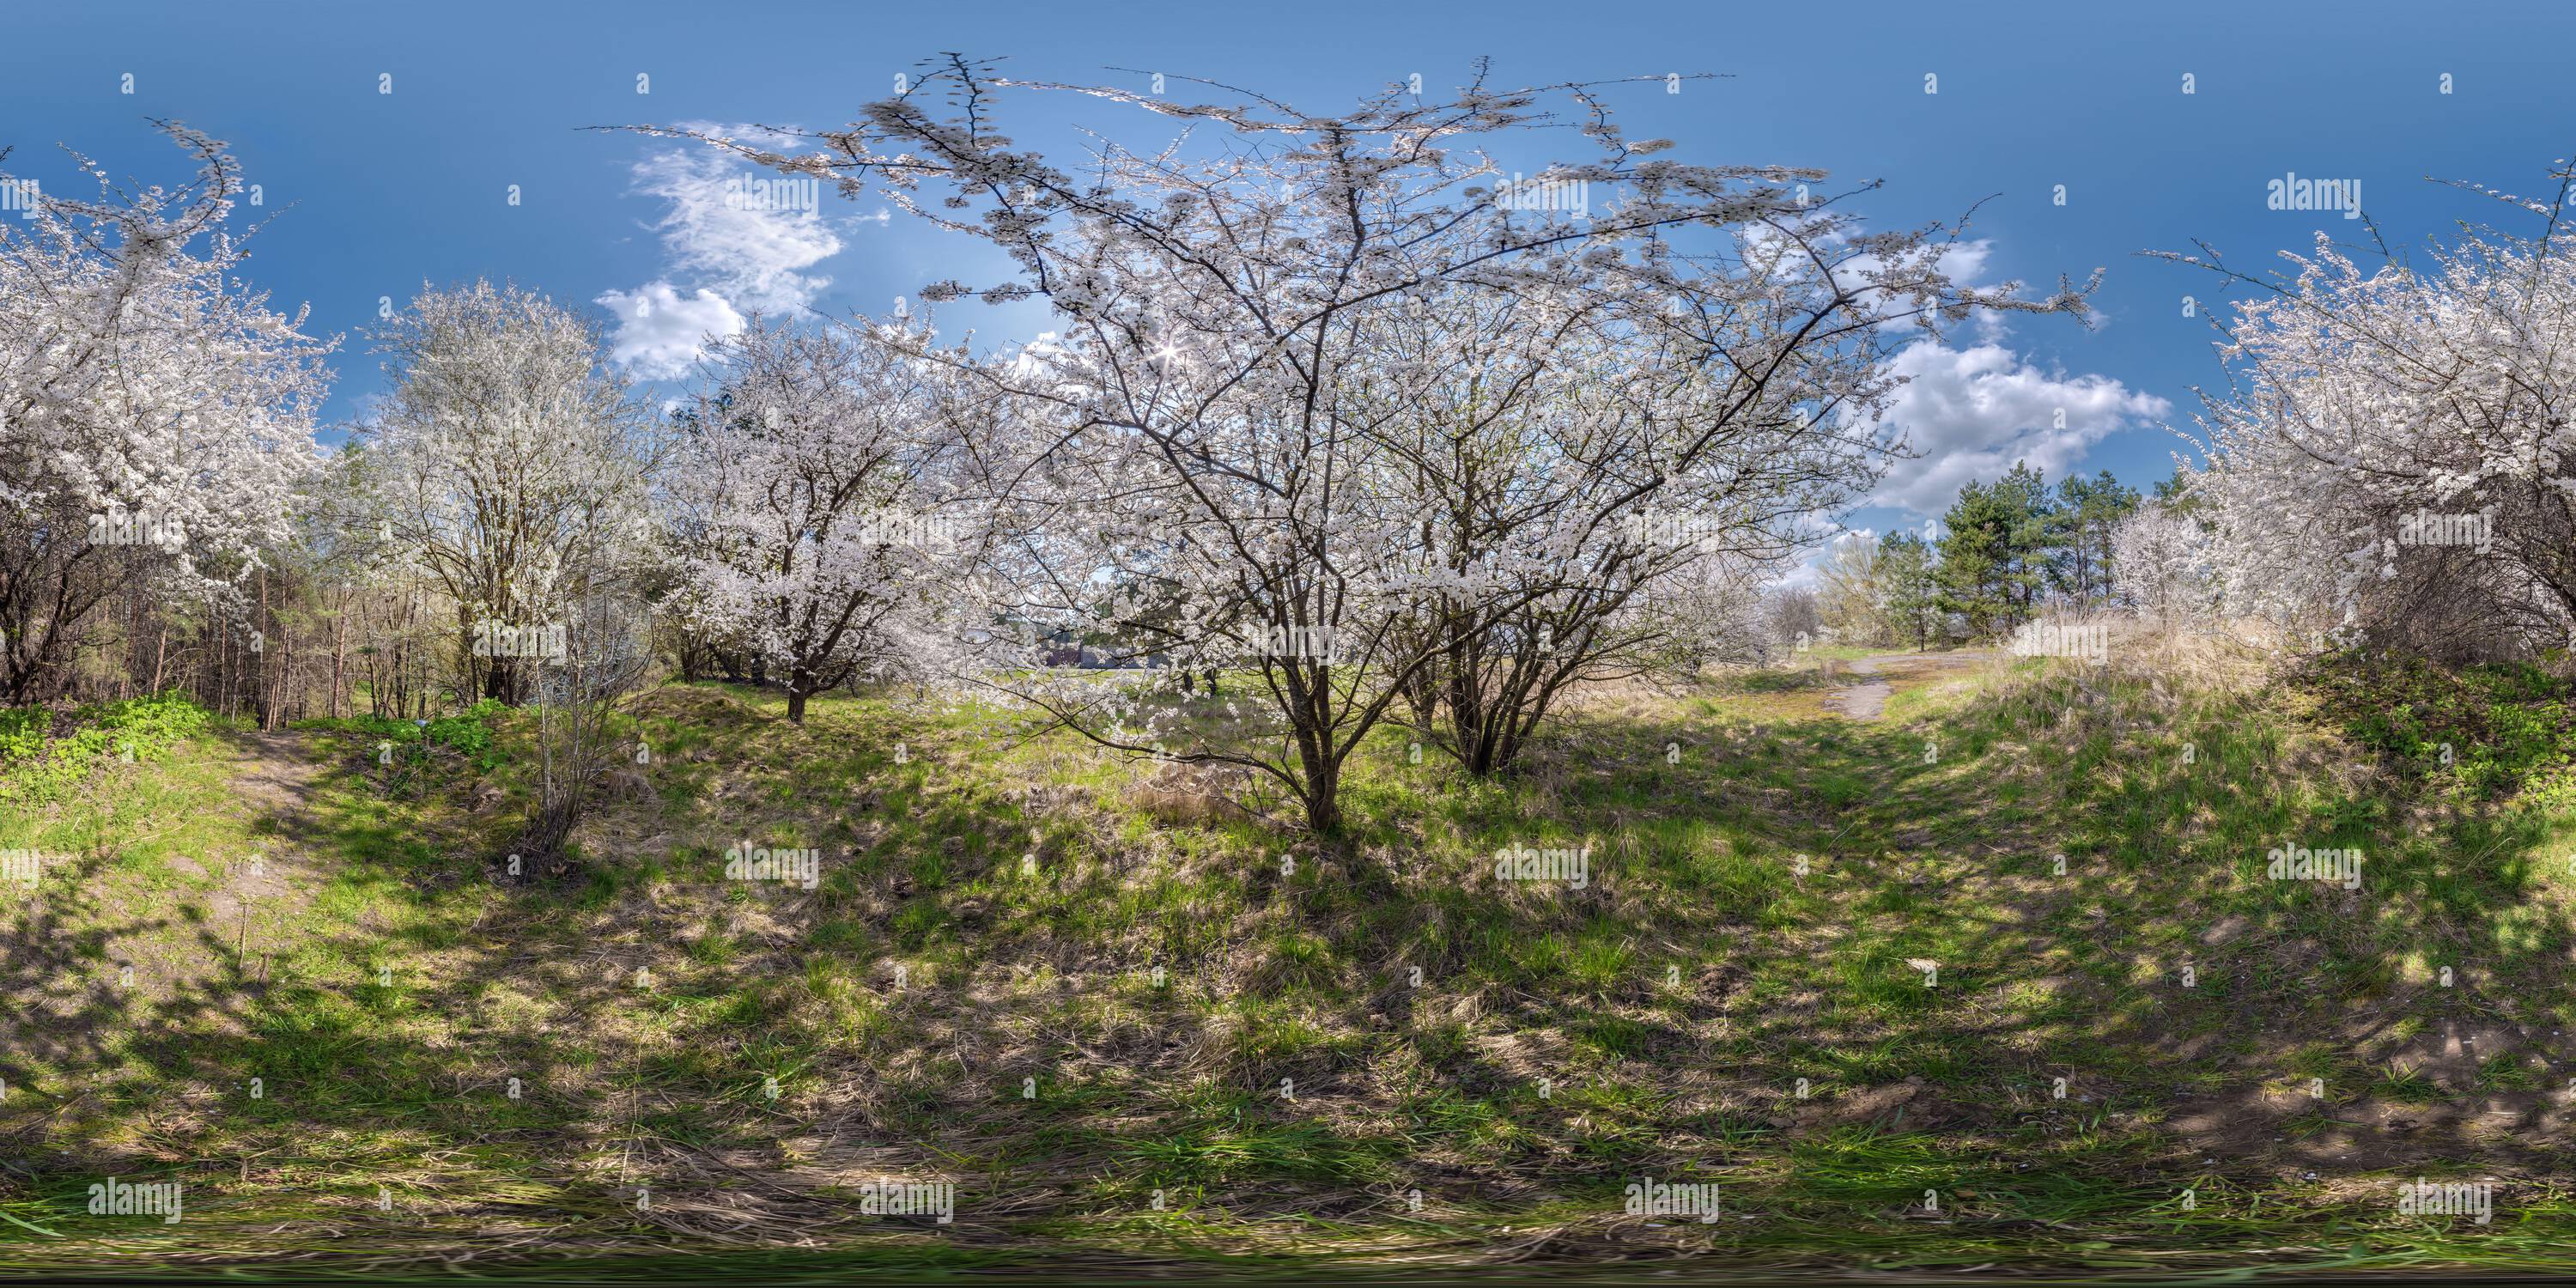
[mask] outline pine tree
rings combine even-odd
[[[1941,610],[1940,589],[1930,544],[1910,533],[1892,532],[1881,537],[1874,566],[1881,597],[1880,611],[1888,633],[1897,640],[1912,639],[1918,652],[1926,648]]]

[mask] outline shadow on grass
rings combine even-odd
[[[2221,711],[2149,728],[2142,697],[2004,689],[1916,723],[1593,716],[1571,723],[1505,785],[1404,763],[1401,738],[1381,738],[1353,787],[1355,834],[1332,847],[1253,827],[1136,829],[1095,806],[1115,767],[1000,753],[975,723],[830,702],[800,731],[741,691],[666,690],[644,708],[653,792],[586,836],[591,875],[570,885],[504,886],[491,847],[508,827],[456,807],[480,783],[521,786],[513,764],[479,776],[435,760],[377,771],[363,745],[318,735],[315,789],[267,821],[362,904],[402,913],[368,925],[311,916],[275,974],[223,963],[219,925],[198,928],[216,971],[140,1008],[82,973],[79,946],[168,925],[71,886],[40,933],[0,951],[12,1019],[63,1035],[38,1108],[0,1115],[15,1141],[79,1140],[86,1157],[27,1159],[22,1220],[80,1222],[79,1187],[104,1175],[185,1175],[226,1249],[311,1254],[322,1230],[387,1247],[582,1250],[883,1236],[853,1198],[867,1178],[957,1178],[960,1219],[884,1256],[928,1268],[1037,1254],[1079,1266],[1118,1239],[1132,1268],[1147,1248],[1259,1242],[1251,1229],[1124,1224],[1154,1189],[1230,1220],[1398,1222],[1406,1189],[1433,1195],[1416,1234],[1467,1264],[1508,1245],[1533,1258],[1602,1256],[1606,1245],[1570,1229],[1536,1250],[1481,1220],[1580,1200],[1569,1223],[1609,1211],[1623,1177],[1723,1172],[1760,1220],[1712,1244],[1821,1265],[1859,1250],[1930,1265],[1997,1255],[2047,1263],[2066,1236],[1977,1225],[1925,1233],[1900,1215],[1926,1188],[1949,1194],[1954,1222],[2128,1221],[2095,1249],[2154,1260],[2199,1238],[2274,1247],[2282,1229],[2262,1222],[2156,1234],[2155,1204],[2208,1169],[2154,1133],[2102,1131],[2100,1113],[2263,1081],[2266,1060],[2221,1065],[2249,1019],[2355,1047],[2408,1021],[2389,1013],[2348,1035],[2337,1005],[2397,978],[2371,969],[2411,942],[2474,946],[2495,987],[2557,989],[2568,931],[2520,856],[2533,823],[2460,818],[2371,868],[2370,904],[2248,876],[2263,840],[2389,827],[2316,784],[2280,788],[2279,738]],[[727,888],[717,837],[836,851],[814,892]],[[1495,881],[1485,858],[1499,847],[1589,847],[1584,885]],[[2415,1157],[2484,1158],[2465,1118],[2419,1136]],[[2276,1150],[2228,1160],[2252,1193]],[[2054,1076],[2072,1079],[2084,1110],[2053,1099]]]

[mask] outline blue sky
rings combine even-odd
[[[1916,524],[1967,476],[1990,477],[2017,455],[2147,485],[2166,474],[2199,385],[2218,380],[2206,319],[2182,316],[2183,296],[2214,299],[2214,281],[2137,254],[2206,240],[2249,268],[2315,235],[2364,236],[2336,213],[2268,210],[2265,183],[2288,173],[2359,181],[2362,204],[2398,247],[2499,211],[2426,175],[2538,194],[2545,166],[2576,148],[2563,58],[2576,44],[2576,7],[2537,3],[2433,9],[2401,4],[1561,5],[980,3],[976,5],[338,3],[10,5],[0,25],[0,144],[17,147],[9,168],[61,191],[75,186],[55,144],[78,146],[116,175],[174,178],[176,154],[145,123],[172,116],[231,142],[274,217],[255,242],[250,278],[344,339],[332,415],[348,417],[379,384],[362,334],[382,298],[488,275],[598,309],[660,285],[701,312],[756,306],[881,310],[938,278],[991,281],[997,265],[975,246],[827,194],[818,222],[757,228],[675,203],[676,144],[582,126],[686,122],[840,125],[920,59],[947,50],[1008,58],[1007,72],[1035,78],[1143,84],[1117,67],[1206,76],[1326,110],[1418,71],[1429,85],[1456,84],[1481,54],[1510,85],[1678,71],[1719,73],[1672,96],[1643,85],[1617,100],[1632,137],[1674,137],[1689,160],[1823,166],[1842,184],[1884,180],[1858,207],[1880,225],[1955,219],[1976,202],[1983,277],[2045,284],[2105,267],[2098,331],[2043,318],[1913,355],[1905,419],[1925,457],[1900,468],[1855,525]],[[1133,134],[1158,118],[1098,100],[1029,95],[1013,104],[1023,144],[1071,143],[1074,124]],[[1040,324],[1035,313],[951,314],[943,322],[1011,336]],[[681,339],[630,329],[624,337],[644,369]]]

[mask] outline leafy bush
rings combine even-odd
[[[489,769],[502,759],[494,744],[494,724],[513,710],[508,704],[487,698],[459,713],[429,720],[425,727],[408,720],[376,714],[336,719],[312,719],[296,722],[296,727],[343,733],[370,747],[380,742],[392,742],[396,758],[409,761],[428,760],[434,748],[445,748],[466,757],[476,768]]]
[[[72,713],[73,732],[59,738],[48,737],[54,715],[41,707],[0,710],[0,800],[23,804],[39,804],[65,796],[107,758],[130,751],[137,761],[155,759],[175,745],[203,731],[213,718],[187,694],[172,692],[81,707]]]
[[[472,758],[479,764],[488,764],[485,755],[492,747],[493,737],[492,723],[511,711],[507,704],[487,697],[458,715],[431,720],[425,731],[428,742],[447,746]]]
[[[43,748],[51,721],[50,711],[31,707],[0,710],[0,773],[5,773],[14,762],[38,754]]]
[[[2347,735],[2392,765],[2416,768],[2431,782],[2459,798],[2486,800],[2533,791],[2553,800],[2576,788],[2576,712],[2571,712],[2569,682],[2541,668],[2523,663],[2484,664],[2452,670],[2413,655],[2377,656],[2352,651],[2326,660],[2308,680],[2327,699],[2328,709],[2353,713],[2343,724]]]

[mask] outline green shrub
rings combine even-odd
[[[205,729],[213,717],[184,692],[172,692],[81,707],[72,712],[73,731],[62,738],[48,737],[53,714],[41,708],[19,708],[0,712],[0,800],[23,804],[39,804],[65,796],[108,758],[130,752],[136,760],[151,760]]]
[[[2436,789],[2465,799],[2488,800],[2529,792],[2564,794],[2576,772],[2576,714],[2571,714],[2568,683],[2539,667],[2521,663],[2489,664],[2449,670],[2419,657],[2377,657],[2355,651],[2327,659],[2308,679],[2328,700],[2328,709],[2347,712],[2345,734],[2395,768],[2414,770]]]
[[[50,713],[42,708],[14,708],[0,711],[0,774],[4,774],[14,762],[37,754],[42,751],[51,722]]]
[[[490,769],[503,758],[495,746],[494,725],[514,710],[507,704],[489,697],[456,714],[431,719],[424,726],[405,719],[377,714],[334,719],[318,718],[295,722],[295,727],[346,734],[369,747],[381,742],[391,742],[397,759],[416,762],[429,759],[433,748],[445,748],[465,757],[477,768]]]

